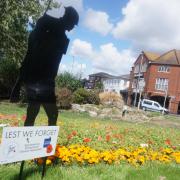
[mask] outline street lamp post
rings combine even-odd
[[[138,77],[136,85],[136,89],[134,103],[134,108],[136,106],[137,98],[137,90],[140,92],[139,84],[141,71],[143,58],[143,53],[141,53],[141,59],[139,68]]]
[[[165,92],[165,96],[163,105],[163,109],[162,113],[164,116],[164,111],[166,102],[167,96],[168,87],[166,87]]]

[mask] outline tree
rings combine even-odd
[[[4,0],[0,2],[0,57],[0,64],[1,62],[0,71],[0,89],[8,90],[7,95],[11,90],[12,86],[18,74],[17,70],[21,63],[25,54],[27,47],[27,40],[28,36],[27,25],[29,17],[32,16],[35,22],[39,16],[43,13],[47,6],[48,0]]]
[[[65,72],[57,76],[56,81],[57,87],[62,88],[64,88],[65,87],[73,92],[79,88],[83,87],[82,86],[82,84],[80,80],[72,74],[68,72]]]
[[[49,1],[50,0],[33,0],[29,1],[25,0],[6,0],[4,1],[0,1],[0,52],[7,58],[9,58],[17,62],[21,62],[24,56],[26,50],[28,33],[27,29],[27,25],[29,17],[32,16],[34,20],[35,21],[36,21],[46,8]],[[51,4],[56,7],[57,7],[57,4]]]
[[[16,79],[18,72],[18,67],[16,63],[10,60],[6,59],[2,59],[0,62],[0,97],[8,98],[8,96],[9,96],[11,92],[11,88],[16,80]]]

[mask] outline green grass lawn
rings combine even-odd
[[[58,124],[60,128],[58,143],[66,146],[72,144],[84,144],[96,150],[115,149],[119,147],[126,147],[133,146],[138,147],[142,144],[148,144],[152,148],[157,150],[162,147],[168,147],[166,140],[168,139],[173,147],[180,150],[180,133],[179,129],[171,128],[165,128],[158,126],[152,126],[148,124],[138,124],[121,121],[113,121],[109,119],[98,119],[89,117],[86,113],[77,113],[69,111],[63,111],[59,113]],[[143,166],[135,167],[126,163],[121,163],[118,165],[113,164],[111,165],[100,163],[102,164],[81,166],[76,164],[70,165],[64,165],[60,164],[48,167],[45,179],[69,179],[73,180],[80,179],[104,179],[144,179],[151,180],[167,179],[171,180],[180,179],[180,166],[174,163],[167,164],[163,163],[154,162],[152,163],[147,163]],[[26,112],[26,107],[21,107],[15,104],[4,103],[0,103],[0,114],[4,114],[8,115],[13,114],[17,115],[17,120],[5,119],[0,121],[0,123],[8,123],[13,126],[15,120],[20,126],[23,126],[23,121],[21,118]],[[17,177],[20,165],[17,163],[13,164],[0,166],[0,179],[12,179]],[[24,173],[24,179],[41,179],[41,168],[33,163],[26,163]],[[36,120],[36,125],[47,125],[47,118],[42,108]],[[89,138],[92,140],[87,143],[82,142],[84,138]],[[76,136],[70,136],[73,132],[77,132]],[[108,141],[107,140],[107,135],[109,136]]]

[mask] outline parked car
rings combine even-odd
[[[147,110],[161,112],[161,114],[164,110],[164,113],[167,113],[165,114],[169,113],[168,109],[162,107],[158,102],[147,99],[143,99],[141,102],[141,107],[145,112]]]

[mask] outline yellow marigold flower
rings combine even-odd
[[[180,164],[180,157],[175,157],[175,159],[176,163]]]
[[[62,159],[62,161],[69,162],[70,162],[70,159],[66,156],[65,155]]]
[[[144,156],[140,156],[139,155],[138,160],[141,164],[144,164],[145,160],[145,157]]]
[[[168,148],[164,149],[161,151],[167,154],[170,154],[174,151],[172,149]]]
[[[87,160],[90,158],[90,155],[88,154],[84,154],[83,157],[86,161]]]
[[[52,161],[48,159],[46,161],[46,165],[48,165],[52,164]]]
[[[109,158],[108,163],[111,164],[112,162],[111,158],[110,160]]]
[[[76,156],[76,159],[77,161],[82,163],[83,162],[83,158],[78,156],[77,158]]]

